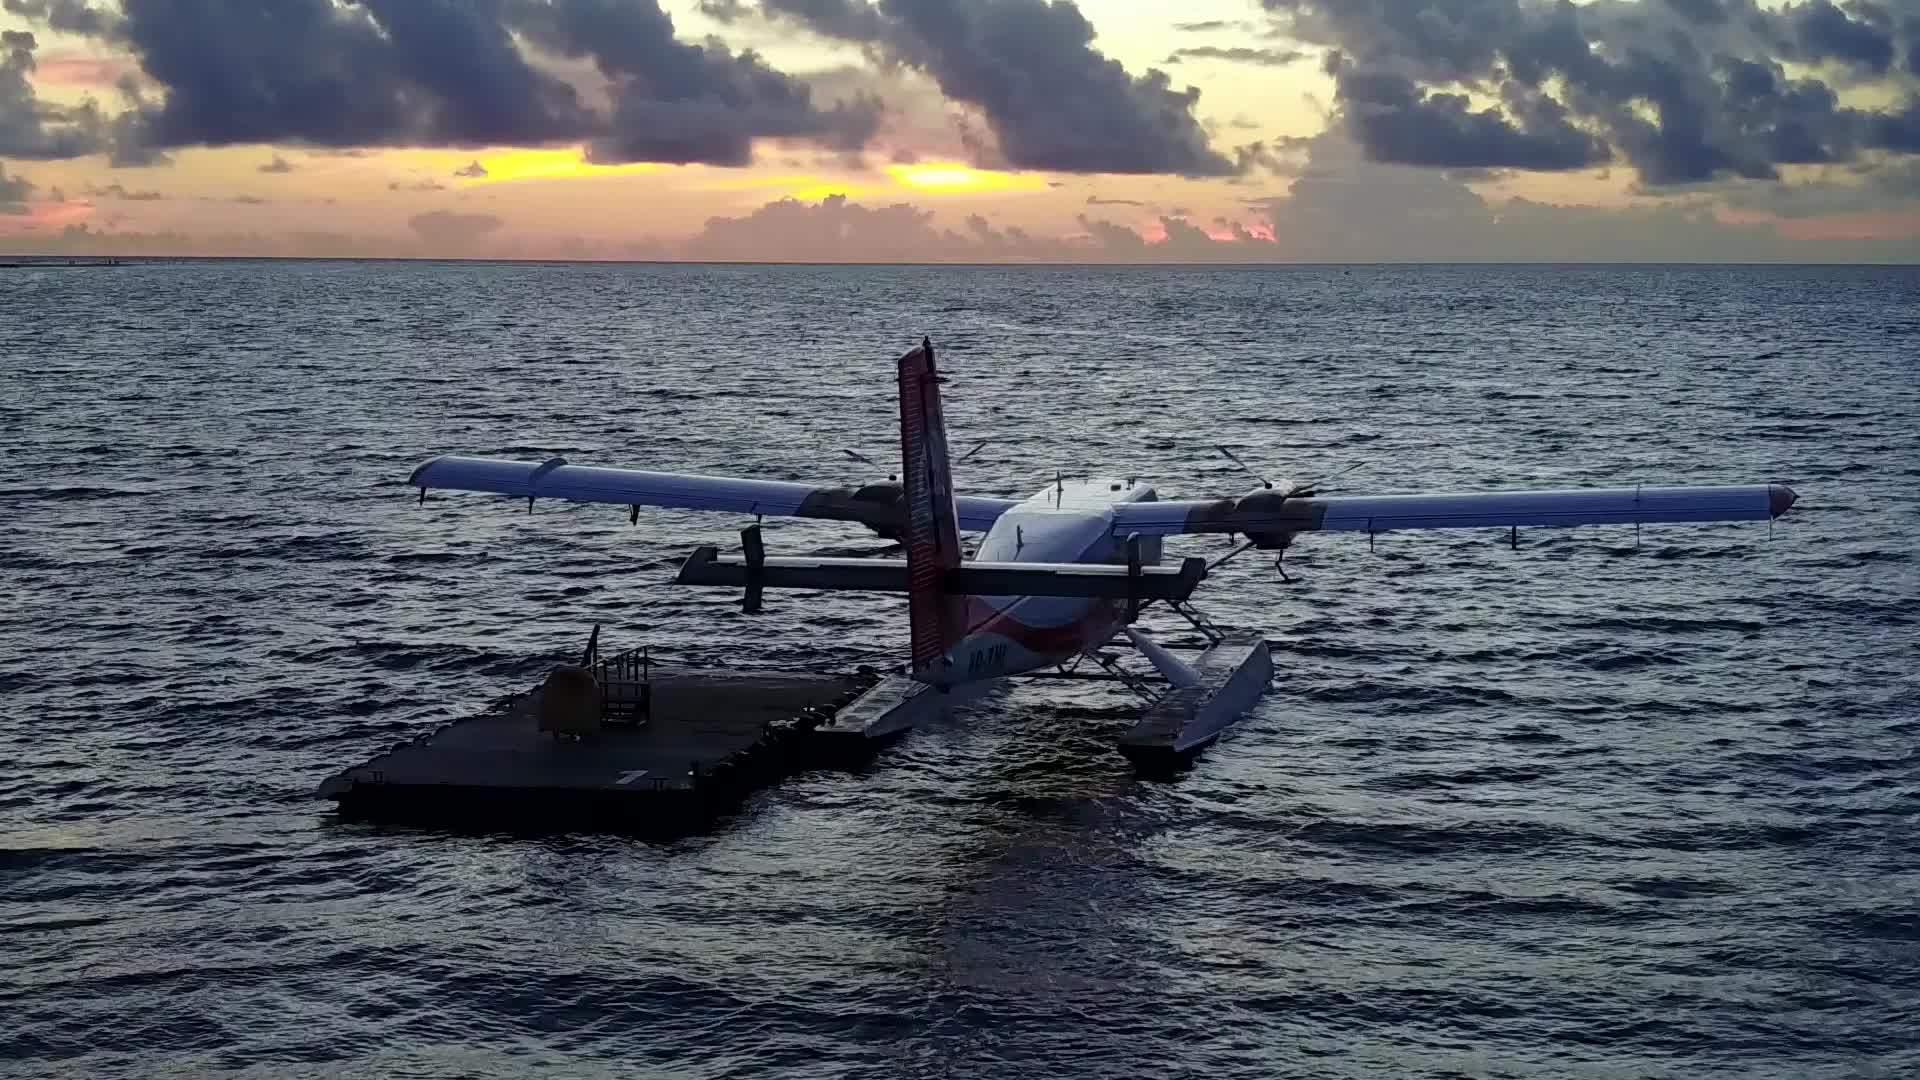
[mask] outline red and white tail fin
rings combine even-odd
[[[902,357],[898,362],[905,513],[904,544],[908,561],[912,664],[916,678],[950,664],[949,652],[963,630],[960,605],[944,588],[945,571],[961,565],[962,556],[946,435],[933,347],[928,339],[920,347]]]

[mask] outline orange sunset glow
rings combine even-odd
[[[1197,0],[1176,10],[1116,0],[1032,0],[946,5],[970,36],[935,35],[931,3],[894,8],[846,0],[857,17],[835,22],[790,1],[619,0],[598,24],[574,0],[543,0],[493,14],[449,8],[445,40],[473,42],[470,55],[418,48],[365,5],[297,0],[304,38],[233,12],[185,16],[154,0],[17,0],[0,11],[0,247],[10,253],[301,254],[309,250],[437,257],[701,258],[710,251],[781,261],[892,259],[903,226],[929,261],[1336,261],[1560,258],[1574,235],[1594,258],[1912,261],[1920,249],[1920,66],[1915,25],[1845,15],[1815,25],[1787,2],[1758,8],[1780,48],[1679,16],[1663,1],[1575,7],[1569,25],[1615,73],[1586,87],[1535,48],[1529,27],[1552,6],[1520,0],[1512,26],[1477,26],[1485,56],[1426,56],[1381,7],[1319,0]],[[1632,81],[1633,47],[1649,25],[1718,63],[1673,101],[1605,96]],[[1640,126],[1686,111],[1720,118],[1698,131],[1651,137]],[[1439,27],[1453,8],[1436,3],[1423,18]],[[1017,25],[1021,49],[990,46]],[[726,223],[754,222],[755,245]]]

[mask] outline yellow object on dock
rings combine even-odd
[[[600,688],[592,673],[583,667],[561,666],[550,672],[539,693],[539,731],[560,736],[582,737],[597,734],[601,730],[602,706]]]

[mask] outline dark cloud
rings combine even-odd
[[[454,171],[453,175],[459,178],[480,179],[489,176],[489,171],[476,159],[466,166]]]
[[[1885,10],[1872,3],[1853,5],[1853,14],[1860,16],[1859,21],[1827,0],[1809,0],[1799,6],[1786,9],[1786,18],[1793,31],[1790,42],[1798,46],[1794,51],[1799,58],[1812,62],[1831,60],[1854,65],[1876,73],[1885,73],[1894,61],[1895,41],[1884,17]]]
[[[442,210],[415,215],[409,221],[410,228],[423,240],[431,244],[447,247],[465,246],[499,230],[505,224],[501,218],[484,214],[469,214]]]
[[[118,22],[112,15],[91,7],[82,0],[0,0],[0,10],[29,20],[59,32],[91,36],[103,36],[111,34],[117,28]]]
[[[1276,67],[1287,66],[1306,58],[1306,54],[1300,51],[1268,48],[1202,46],[1175,50],[1165,62],[1171,65],[1189,59],[1212,60],[1258,66]]]
[[[124,17],[110,17],[75,0],[0,0],[8,10],[52,27],[111,39],[128,49],[163,96],[148,102],[128,83],[132,107],[109,123],[97,112],[67,114],[33,103],[24,73],[31,70],[31,44],[12,50],[0,78],[0,153],[40,157],[76,156],[113,144],[117,164],[152,164],[174,147],[296,142],[314,147],[542,145],[587,141],[594,160],[744,165],[751,161],[753,139],[768,137],[806,140],[843,152],[863,147],[877,129],[882,108],[869,97],[820,107],[805,84],[771,68],[752,53],[734,53],[718,43],[684,44],[656,0],[257,0],[121,0]],[[573,85],[533,65],[522,41],[550,54],[591,62],[605,78],[610,112],[591,106]]]
[[[1348,124],[1359,140],[1383,160],[1423,166],[1464,167],[1483,166],[1546,170],[1578,169],[1603,162],[1611,155],[1603,142],[1570,124],[1565,108],[1545,94],[1510,85],[1506,109],[1473,110],[1465,94],[1428,93],[1404,76],[1343,69],[1337,75],[1339,97],[1346,103]]]
[[[267,174],[286,174],[296,171],[296,167],[276,153],[269,162],[258,167],[259,172]]]
[[[1176,88],[1165,73],[1154,69],[1137,77],[1093,47],[1094,29],[1073,3],[1062,0],[882,0],[761,0],[766,12],[801,22],[817,33],[862,44],[890,60],[928,73],[950,99],[978,108],[993,134],[999,162],[1013,167],[1068,172],[1210,176],[1230,174],[1233,162],[1211,148],[1194,112],[1200,91]]]
[[[1700,184],[1718,177],[1774,178],[1780,166],[1853,161],[1869,149],[1912,152],[1913,85],[1893,67],[1899,53],[1920,45],[1920,19],[1877,0],[1809,0],[1763,8],[1754,0],[1599,0],[1583,4],[1529,0],[1260,0],[1287,36],[1334,50],[1327,65],[1338,81],[1337,120],[1376,160],[1420,165],[1569,169],[1624,156],[1646,185]],[[1887,109],[1842,105],[1839,89],[1866,86],[1902,103]]]
[[[1142,201],[1126,199],[1109,199],[1100,197],[1096,195],[1089,195],[1085,203],[1090,206],[1119,206],[1144,207],[1149,204]]]
[[[1298,173],[1300,167],[1296,157],[1305,152],[1307,139],[1285,137],[1277,139],[1257,141],[1235,148],[1236,170],[1245,176],[1260,170],[1277,175],[1292,175]]]
[[[268,0],[240,5],[209,0],[124,0],[126,40],[148,76],[166,89],[165,102],[140,109],[139,138],[154,148],[298,141],[324,147],[545,141],[579,136],[591,126],[571,86],[535,72],[515,50],[495,4],[454,4],[444,0],[374,0],[345,8],[326,0]]]
[[[4,163],[0,163],[0,214],[22,215],[28,212],[25,203],[35,186],[23,177],[15,176],[10,178],[6,173]]]
[[[446,191],[448,187],[434,180],[427,179],[405,184],[397,180],[389,183],[389,190],[397,192],[401,191],[422,193]]]
[[[106,146],[107,126],[96,106],[64,107],[40,101],[27,77],[36,69],[36,35],[21,31],[0,31],[0,158],[47,160],[76,157],[101,151]]]
[[[1251,25],[1245,22],[1236,20],[1205,20],[1199,21],[1174,23],[1174,29],[1181,32],[1196,33],[1206,33],[1233,30],[1234,31],[1252,31]]]
[[[730,23],[747,17],[752,14],[752,9],[742,0],[700,0],[696,8],[701,14],[724,23]]]
[[[1920,101],[1910,101],[1904,109],[1896,113],[1886,113],[1874,117],[1868,131],[1867,144],[1873,148],[1908,154],[1920,153]]]
[[[811,140],[841,151],[859,150],[877,133],[883,108],[875,98],[856,98],[823,110],[814,104],[807,84],[772,69],[752,52],[734,53],[716,42],[694,45],[676,41],[671,20],[652,0],[503,0],[511,5],[513,24],[541,48],[570,58],[591,59],[608,80],[613,106],[610,128],[590,144],[589,158],[603,163],[652,162],[742,165],[750,163],[754,137],[780,137]]]

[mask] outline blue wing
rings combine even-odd
[[[1788,511],[1798,496],[1784,484],[1704,487],[1641,487],[1344,497],[1285,498],[1263,491],[1242,499],[1127,504],[1114,507],[1116,535],[1164,536],[1191,533],[1236,533],[1244,535],[1320,531],[1385,532],[1399,530],[1522,526],[1555,527],[1601,524],[1647,524],[1772,519]]]
[[[903,524],[902,504],[889,488],[860,490],[787,482],[570,465],[560,457],[542,463],[444,455],[416,468],[409,479],[411,487],[491,493],[520,498],[550,498],[574,501],[856,522],[887,533]],[[961,530],[986,532],[1015,501],[961,496],[955,500]]]

